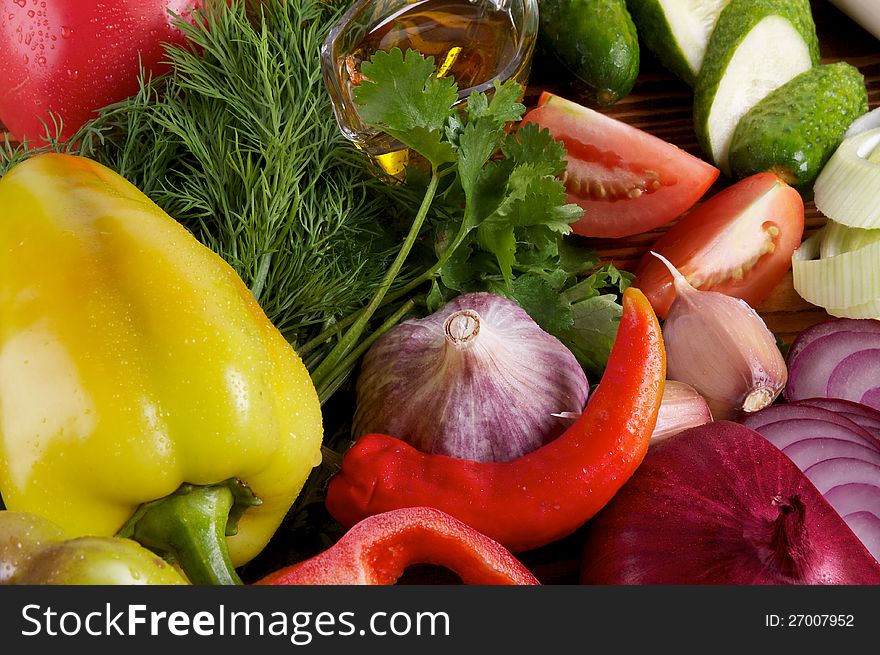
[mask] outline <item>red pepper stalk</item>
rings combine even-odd
[[[271,574],[255,583],[259,585],[389,585],[397,581],[409,565],[422,563],[433,564],[447,567],[457,574],[465,584],[484,585],[538,585],[538,581],[513,555],[499,544],[445,513],[432,508],[416,507],[390,511],[364,519],[353,527],[331,548],[314,557]]]
[[[643,293],[632,286],[624,293],[622,318],[603,378],[581,416],[557,440],[509,462],[479,462],[423,453],[394,437],[378,434],[363,435],[345,454],[340,472],[331,479],[326,500],[328,511],[342,524],[350,527],[367,516],[402,507],[431,506],[446,512],[516,552],[539,547],[572,533],[595,515],[630,477],[645,456],[657,416],[665,379],[665,351],[657,318]]]

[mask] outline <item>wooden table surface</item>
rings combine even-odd
[[[694,134],[691,105],[693,97],[691,89],[669,74],[643,47],[639,77],[631,94],[603,112],[666,140],[698,156],[702,156]],[[880,43],[826,0],[812,0],[823,63],[844,60],[857,67],[865,77],[871,109],[880,105]],[[823,310],[803,301],[793,290],[790,273],[758,309],[772,331],[788,343],[803,329],[829,317]],[[544,583],[559,584],[576,582],[582,536],[580,532],[556,543],[519,556]],[[621,240],[591,240],[593,245],[604,259],[625,270],[632,270],[640,257],[669,225],[650,232]],[[584,97],[553,64],[541,56],[536,56],[526,102],[533,102],[541,90],[550,90],[576,101],[584,101]],[[449,575],[429,568],[408,576],[404,582],[451,581]],[[824,224],[824,219],[810,200],[806,204],[806,237]],[[732,182],[722,176],[704,197],[709,198]]]

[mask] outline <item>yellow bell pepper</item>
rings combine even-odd
[[[147,545],[152,538],[135,523],[155,501],[171,497],[173,508],[151,523],[162,524],[203,491],[221,495],[208,501],[237,518],[237,533],[222,520],[217,534],[234,567],[246,563],[264,548],[295,499],[312,468],[319,463],[322,426],[320,403],[306,368],[231,267],[122,177],[90,159],[49,153],[24,161],[0,179],[0,493],[8,508],[45,516],[71,535],[115,535],[128,522],[127,532]],[[194,582],[235,582],[238,578],[205,578],[187,571]],[[172,543],[167,550],[174,556],[187,547]],[[240,504],[251,494],[255,502]]]

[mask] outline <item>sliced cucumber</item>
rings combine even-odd
[[[821,258],[821,244],[825,234],[823,229],[808,238],[794,254],[792,260],[793,284],[795,290],[806,301],[825,308],[847,308],[872,302],[880,298],[880,240],[873,241],[855,250],[851,250],[829,257]]]
[[[880,128],[874,128],[845,139],[834,153],[817,178],[814,187],[814,198],[817,209],[826,216],[843,225],[860,228],[880,228],[880,146]]]
[[[628,0],[627,5],[640,35],[648,49],[652,51],[661,63],[688,84],[693,86],[702,64],[709,38],[721,12],[730,0]]]
[[[769,93],[819,62],[818,42],[808,0],[735,0],[724,8],[710,37],[702,67],[697,78],[694,94],[694,119],[697,138],[705,152],[725,174],[730,175],[728,152],[733,133],[742,116]]]

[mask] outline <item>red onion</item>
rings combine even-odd
[[[848,319],[843,318],[824,321],[804,330],[794,341],[786,358],[789,374],[783,396],[790,401],[822,396],[841,398],[861,402],[880,409],[880,387],[874,385],[872,378],[873,372],[880,359],[880,352],[871,352],[880,349],[880,321],[873,319]]]
[[[590,524],[580,580],[593,584],[880,584],[880,565],[811,482],[783,453],[754,431],[729,421],[719,421],[687,430],[652,447],[637,472]]]
[[[820,397],[806,399],[794,402],[793,405],[805,405],[830,410],[852,421],[880,440],[880,410],[855,402],[841,399]]]
[[[787,358],[789,364],[798,357],[799,353],[815,339],[841,331],[847,331],[864,332],[880,334],[880,321],[871,319],[834,318],[817,323],[803,330],[794,341],[788,351]]]
[[[815,407],[783,404],[759,412],[743,420],[743,425],[755,430],[777,447],[797,465],[861,540],[875,558],[880,558],[880,458],[880,442],[874,436],[852,421],[831,411]]]

